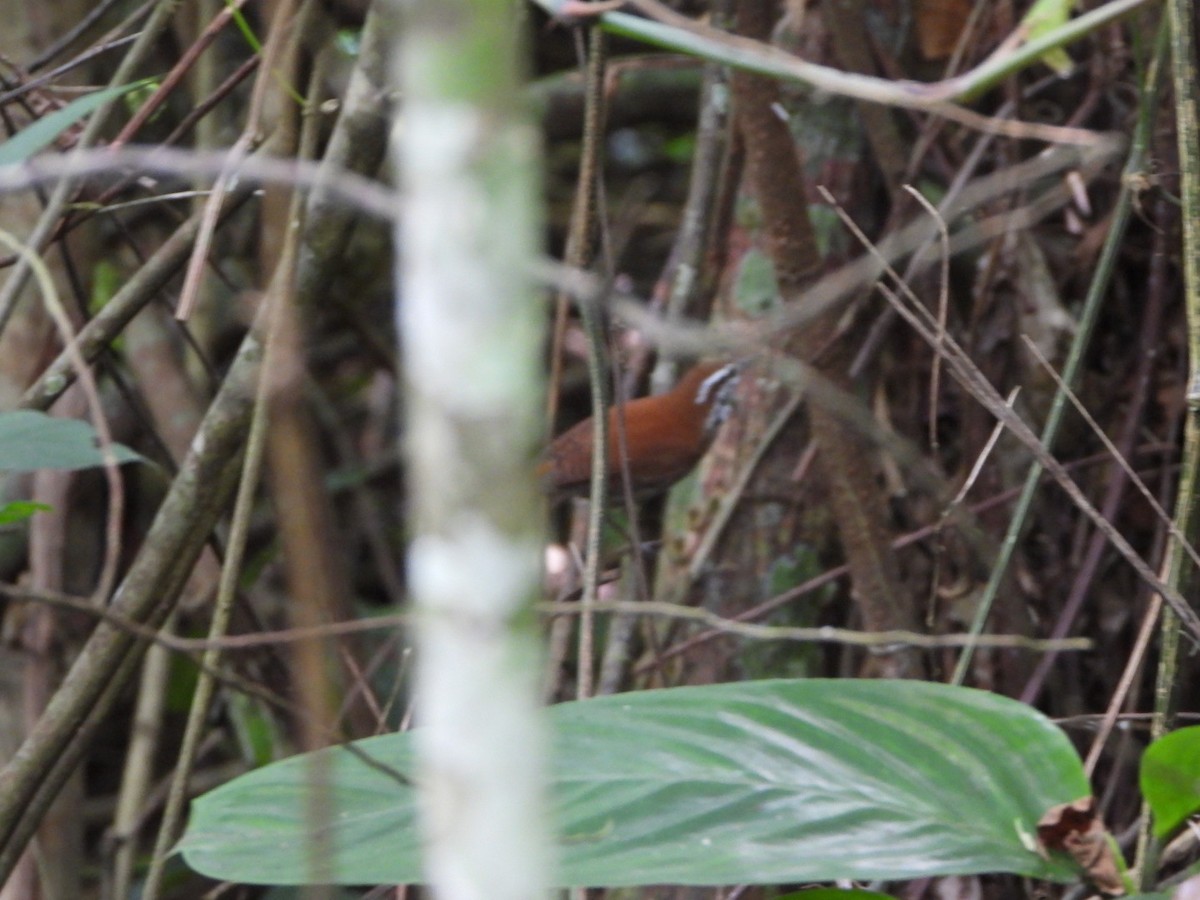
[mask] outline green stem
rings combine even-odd
[[[669,22],[614,11],[601,13],[597,20],[606,31],[654,45],[767,76],[805,83],[823,92],[900,107],[931,109],[942,103],[971,100],[999,84],[1003,79],[1038,62],[1047,52],[1075,42],[1099,28],[1144,6],[1150,0],[1113,0],[1009,51],[989,58],[975,68],[948,80],[926,83],[886,79],[846,72],[807,62],[768,44],[727,34],[680,16],[669,16]],[[552,16],[577,13],[582,4],[561,0],[534,0]],[[634,3],[659,14],[658,4]]]
[[[1158,97],[1161,70],[1166,51],[1166,26],[1163,22],[1144,81],[1143,98],[1132,143],[1122,175],[1121,186],[1106,239],[1078,321],[1076,334],[1061,374],[1062,384],[1069,388],[1074,385],[1090,343],[1090,338],[1111,280],[1133,208],[1137,177],[1144,171]],[[1038,461],[1031,464],[1007,532],[978,605],[969,633],[978,635],[983,629],[1016,547],[1028,520],[1034,497],[1044,470]],[[1047,451],[1052,451],[1068,400],[1066,391],[1060,388],[1055,394],[1040,439]],[[951,680],[953,684],[963,684],[972,658],[972,651],[969,646],[959,659]]]

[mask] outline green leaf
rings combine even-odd
[[[132,116],[149,100],[160,87],[160,83],[154,79],[146,79],[132,86],[132,89],[124,93],[123,104],[128,114]],[[161,105],[151,113],[147,121],[151,122],[159,120],[163,114],[165,108]]]
[[[776,900],[893,900],[892,896],[866,890],[829,888],[816,888],[787,894],[776,898]]]
[[[775,276],[774,265],[770,257],[756,248],[750,248],[741,259],[735,279],[733,293],[735,301],[741,310],[752,315],[760,314],[778,305],[778,286]]]
[[[51,511],[52,507],[46,504],[32,501],[11,501],[0,507],[0,525],[7,525],[25,521],[29,519],[38,512]]]
[[[1151,744],[1143,754],[1140,771],[1140,784],[1142,792],[1153,813],[1155,836],[1161,839],[1175,832],[1188,817],[1200,810],[1200,725],[1175,730]]]
[[[72,470],[104,465],[104,456],[97,444],[95,432],[88,423],[78,420],[53,417],[37,411],[20,410],[0,413],[0,471],[32,471],[40,469]],[[143,460],[139,454],[119,444],[112,444],[112,450],[118,464]]]
[[[150,83],[151,79],[144,79],[130,84],[97,91],[78,98],[62,108],[39,119],[0,145],[0,165],[20,163],[32,157],[50,144],[69,128],[108,102],[127,93]]]
[[[1075,0],[1037,0],[1022,19],[1020,27],[1025,30],[1026,41],[1031,41],[1046,37],[1065,25],[1069,19]],[[1051,68],[1061,77],[1069,74],[1073,66],[1073,62],[1067,53],[1060,47],[1055,47],[1046,51],[1041,57],[1041,61]]]
[[[226,7],[229,9],[237,27],[252,50],[257,54],[262,52],[262,44],[245,17],[240,8],[234,4],[233,0],[226,0]]]
[[[228,698],[226,711],[243,758],[259,765],[264,765],[279,755],[279,749],[285,742],[280,734],[275,718],[267,714],[261,700],[234,693]]]
[[[785,883],[1004,871],[1052,880],[1072,880],[1077,870],[1064,856],[1045,860],[1035,851],[1036,822],[1049,807],[1087,795],[1088,783],[1069,741],[1053,724],[1028,706],[985,692],[930,683],[814,679],[767,681],[647,691],[558,705],[547,712],[555,736],[551,792],[559,837],[561,883],[571,885]],[[318,840],[335,851],[334,880],[340,883],[411,883],[422,878],[410,733],[381,736],[320,753],[321,767],[334,793]],[[210,877],[237,882],[295,884],[305,880],[307,849],[313,844],[306,821],[306,779],[314,763],[311,757],[293,757],[241,777],[197,799],[181,849],[189,865]]]
[[[357,59],[361,51],[361,30],[341,27],[335,34],[335,47],[345,56],[352,59]]]

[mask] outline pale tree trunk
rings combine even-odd
[[[441,899],[529,900],[544,894],[549,857],[541,791],[545,759],[538,702],[539,646],[530,605],[538,593],[542,513],[531,466],[540,436],[540,350],[544,314],[528,272],[538,238],[535,133],[519,97],[517,11],[509,0],[390,0],[396,42],[390,59],[401,105],[393,143],[403,185],[397,318],[406,373],[406,437],[412,542],[407,556],[419,656],[416,700],[427,849],[427,879]]]

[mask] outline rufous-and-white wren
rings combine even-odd
[[[691,471],[707,449],[719,425],[728,416],[739,371],[738,365],[704,361],[689,369],[672,390],[664,394],[631,400],[623,405],[624,432],[629,474],[635,494],[645,496],[664,491]],[[589,490],[593,444],[593,418],[584,419],[552,441],[538,467],[539,476],[547,490],[560,495],[584,495]],[[608,409],[608,477],[611,485],[623,477],[616,407]]]

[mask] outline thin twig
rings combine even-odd
[[[739,613],[734,617],[735,621],[750,621],[763,617],[812,593],[848,574],[848,566],[842,565],[827,571]],[[663,650],[659,660],[648,661],[636,667],[635,674],[641,674],[663,661],[686,652],[720,636],[721,632],[712,630],[694,636]],[[936,536],[945,525],[940,521],[898,537],[893,543],[893,548],[897,550]],[[1014,501],[1020,490],[1015,488],[972,505],[971,512],[978,515],[997,506]],[[1071,463],[1070,468],[1103,462],[1107,457],[1097,455]]]
[[[26,243],[36,253],[40,253],[53,233],[77,186],[76,171],[72,164],[82,152],[97,140],[115,103],[110,101],[97,110],[88,121],[78,139],[75,150],[66,156],[63,177],[57,183]],[[159,0],[144,29],[117,68],[109,82],[109,88],[125,85],[131,80],[132,74],[156,42],[162,30],[168,26],[177,4],[173,0]],[[0,291],[0,333],[4,332],[30,274],[29,257],[22,255]]]
[[[589,29],[585,71],[587,87],[584,139],[571,225],[571,261],[577,268],[586,269],[595,257],[594,247],[600,213],[597,207],[600,194],[604,123],[606,118],[605,70],[607,58],[606,38],[599,29]],[[588,349],[587,355],[593,412],[592,453],[583,592],[585,608],[594,602],[598,591],[603,527],[608,493],[609,441],[608,396],[605,345],[599,311],[593,307],[582,307],[581,312]],[[595,623],[590,612],[585,612],[579,622],[576,699],[584,699],[594,694]]]
[[[140,107],[109,145],[111,149],[118,149],[129,142],[179,85],[190,70],[202,52],[216,40],[221,30],[233,19],[234,13],[242,7],[248,0],[229,0],[180,57],[167,75],[162,78],[157,89]]]
[[[940,346],[945,336],[948,311],[950,244],[949,231],[944,218],[938,214],[937,209],[918,191],[909,184],[901,185],[903,190],[911,196],[922,206],[937,225],[942,248],[936,326],[937,345],[935,345],[931,368],[929,391],[929,414],[928,423],[930,448],[936,450],[938,447],[937,422],[940,394],[941,359]]]
[[[947,336],[940,348],[936,341],[936,332],[931,315],[915,297],[887,262],[880,257],[885,272],[899,284],[899,294],[881,284],[880,291],[906,321],[933,347],[937,347],[947,361],[956,379],[984,407],[1007,426],[1017,439],[1028,448],[1074,503],[1108,539],[1111,544],[1134,569],[1140,578],[1161,594],[1195,639],[1200,640],[1200,618],[1176,589],[1159,578],[1122,535],[1098,512],[1062,465],[1046,448],[1026,423],[1004,404],[1004,400],[953,338]],[[869,252],[874,252],[872,244],[827,191],[823,194],[845,224]],[[911,305],[905,305],[900,294],[907,298]]]
[[[1091,779],[1100,755],[1117,720],[1119,711],[1126,701],[1143,662],[1162,612],[1163,604],[1161,596],[1153,595],[1143,616],[1136,639],[1127,659],[1116,688],[1113,693],[1089,750],[1084,766],[1085,773]]]
[[[284,50],[286,27],[281,24],[270,30],[267,42],[262,51],[263,64],[259,68],[247,110],[245,128],[228,152],[222,169],[214,184],[204,212],[194,248],[185,275],[176,312],[177,320],[186,321],[190,316],[199,295],[200,283],[225,196],[230,189],[251,150],[263,140],[260,130],[269,87],[275,75],[275,68]],[[276,14],[291,7],[285,3],[276,10]]]
[[[974,643],[971,634],[933,635],[906,630],[867,632],[829,626],[809,627],[774,626],[738,621],[722,617],[706,609],[658,601],[599,601],[594,604],[594,611],[650,616],[698,622],[727,634],[758,640],[782,640],[813,643],[834,643],[848,646],[872,648],[881,652],[890,652],[899,647],[912,647],[926,649],[963,647]],[[1017,635],[994,634],[982,636],[976,646],[1011,649],[1024,649],[1038,652],[1093,649],[1094,643],[1089,638],[1040,639]],[[552,614],[557,615],[581,612],[584,605],[578,602],[562,602],[544,607]]]
[[[594,612],[644,616],[697,622],[724,634],[759,640],[831,643],[888,650],[898,646],[925,648],[951,648],[967,646],[973,638],[968,634],[933,635],[901,630],[868,633],[849,629],[825,626],[809,628],[765,625],[726,618],[704,609],[658,601],[595,601]],[[393,614],[308,627],[211,638],[184,638],[150,629],[108,611],[90,606],[85,600],[67,595],[0,585],[0,594],[9,598],[70,608],[92,615],[145,641],[153,642],[172,650],[190,655],[212,650],[245,650],[322,638],[389,630],[413,622],[412,614]],[[1026,649],[1037,652],[1089,650],[1094,643],[1088,638],[1039,639],[1018,635],[980,635],[979,646]],[[537,605],[538,612],[548,618],[582,614],[585,604],[578,601],[559,601]]]
[[[1200,553],[1190,543],[1166,511],[1092,415],[1049,362],[1028,335],[1021,335],[1027,349],[1084,420],[1116,464],[1120,467],[1143,498],[1149,505],[1161,522],[1165,524],[1171,537],[1175,539],[1197,567],[1200,568]]]
[[[67,355],[87,399],[99,443],[109,496],[104,561],[94,593],[95,605],[105,605],[112,591],[120,559],[121,531],[124,516],[125,494],[113,445],[113,438],[94,374],[79,348],[76,335],[68,314],[60,299],[52,277],[45,263],[33,248],[21,243],[7,231],[0,230],[0,241],[18,253],[31,269],[39,285],[45,306],[55,324]]]
[[[805,83],[825,93],[932,113],[979,130],[1022,139],[1037,139],[1055,143],[1095,144],[1117,138],[1081,129],[996,119],[959,106],[955,101],[968,100],[1040,58],[1049,49],[1067,43],[1144,5],[1148,0],[1113,0],[1006,54],[991,56],[976,68],[945,81],[929,83],[887,79],[841,71],[802,60],[780,48],[753,39],[727,33],[676,12],[657,0],[629,0],[630,4],[650,18],[646,19],[577,0],[537,0],[551,15],[590,15],[599,12],[602,24],[613,32],[766,76]]]

